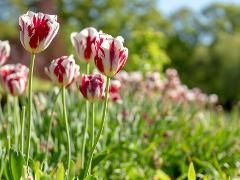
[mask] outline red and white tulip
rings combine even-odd
[[[71,56],[63,56],[53,60],[48,68],[45,68],[45,72],[54,83],[60,86],[68,86],[78,77],[80,73],[79,71],[80,67],[75,62],[73,55],[69,55]]]
[[[71,41],[74,47],[78,57],[81,61],[88,63],[93,59],[92,45],[95,43],[96,39],[97,38],[99,34],[97,30],[96,29],[92,27],[88,27],[79,32],[80,33],[75,32],[71,33]]]
[[[26,90],[28,73],[29,69],[25,65],[19,64],[8,64],[10,65],[5,65],[0,68],[0,73],[1,83],[5,90],[11,94],[11,95],[16,96],[22,95],[25,91]]]
[[[105,80],[103,76],[101,74],[97,73],[98,74],[82,75],[80,87],[79,86],[80,91],[84,97],[85,98],[89,101],[92,102],[99,101],[97,100],[102,100],[104,96],[105,84]]]
[[[128,57],[128,50],[127,48],[123,46],[124,40],[121,36],[119,36],[115,38],[110,35],[104,34],[99,34],[99,38],[96,41],[94,45],[94,55],[95,53],[94,61],[97,68],[99,72],[109,77],[113,77],[114,76],[122,69],[125,64]]]
[[[12,74],[19,73],[20,73],[26,78],[28,77],[28,73],[29,71],[28,67],[19,63],[17,64],[8,64],[1,67],[0,68],[0,76],[1,82],[2,84],[6,82],[7,77]]]
[[[2,65],[6,62],[10,55],[10,48],[9,41],[1,41],[0,39],[0,65]]]
[[[53,39],[56,35],[59,29],[59,24],[57,21],[57,16],[55,15],[44,14],[40,12],[41,13],[35,13],[31,11],[26,12],[28,13],[22,15],[19,17],[20,33],[20,40],[24,48],[31,53],[39,53],[47,48]]]
[[[4,82],[5,88],[8,92],[9,93],[13,96],[19,96],[25,93],[27,85],[27,77],[26,77],[21,73],[14,73],[7,76],[5,83]]]

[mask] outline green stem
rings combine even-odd
[[[7,115],[8,119],[7,124],[7,137],[8,145],[8,149],[10,152],[11,144],[11,136],[12,128],[11,130],[12,124],[11,109],[10,97],[11,99],[10,95],[7,95]]]
[[[35,54],[33,52],[31,55],[30,69],[28,81],[29,85],[28,83],[28,114],[27,118],[28,116],[28,122],[27,120],[28,126],[28,134],[27,138],[28,136],[27,143],[28,141],[27,148],[27,155],[26,166],[28,166],[30,146],[31,132],[32,113],[32,81],[34,65],[35,58]]]
[[[63,112],[63,116],[65,123],[67,135],[68,147],[68,158],[67,169],[66,174],[68,177],[70,168],[71,152],[71,144],[70,139],[69,128],[67,116],[66,106],[65,93],[65,88],[63,85],[62,90],[62,98]]]
[[[91,148],[90,155],[87,162],[86,168],[84,170],[84,178],[85,178],[89,171],[90,166],[90,162],[92,161],[94,151],[100,138],[102,132],[104,127],[105,118],[107,110],[108,100],[109,87],[110,81],[110,77],[107,77],[106,88],[105,92],[104,105],[102,116],[102,120],[100,126],[100,128],[95,141],[93,147]]]
[[[57,100],[58,98],[62,90],[63,89],[60,89],[57,94],[54,101],[54,105],[51,112],[50,119],[48,127],[49,127],[48,132],[47,141],[45,151],[45,165],[47,165],[48,159],[48,146],[50,139],[51,132],[52,128],[52,124],[54,112],[55,108],[56,110]]]
[[[91,126],[92,124],[91,131],[91,138],[90,136],[91,140],[90,138],[91,145],[91,149],[94,145],[94,138],[95,124],[95,104],[93,103],[91,103],[92,111],[92,117],[91,121],[92,119]],[[90,161],[90,166],[89,164],[90,168],[90,175],[91,173],[92,159]]]
[[[26,108],[24,105],[22,108],[21,124],[21,135],[20,133],[21,139],[21,153],[24,154],[24,134],[25,120],[25,116]]]
[[[92,124],[91,138],[91,147],[95,146],[94,145],[94,138],[95,124],[95,104],[93,103],[91,104],[92,108],[92,119],[91,126]]]
[[[82,141],[82,145],[81,160],[81,165],[82,169],[84,168],[85,158],[85,157],[86,141],[88,128],[89,118],[89,103],[90,102],[86,101],[86,115],[84,125],[84,132]],[[90,69],[90,65],[88,62],[87,67],[87,74],[89,74]]]
[[[18,97],[16,97],[18,96],[14,97],[14,123],[15,139],[15,146],[16,150],[19,149],[19,134],[20,128],[19,130],[20,125],[19,118],[19,108],[18,101]]]

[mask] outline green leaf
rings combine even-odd
[[[104,152],[101,152],[94,157],[92,161],[92,168],[93,168],[99,164],[105,157],[106,159],[107,154],[108,155],[107,151],[102,151]]]
[[[11,171],[9,165],[9,161],[5,161],[3,169],[3,173],[5,178],[7,179],[5,180],[9,180],[13,178],[12,177]]]
[[[41,171],[41,166],[39,161],[33,161],[32,163],[35,176],[35,180],[52,180],[52,178],[50,176],[45,173]]]
[[[12,175],[14,180],[19,180],[21,178],[23,169],[24,161],[24,159],[22,155],[20,155],[22,154],[15,151],[11,150],[10,153],[10,164]]]
[[[194,166],[192,162],[191,161],[188,171],[188,180],[196,180],[196,176]]]
[[[156,174],[154,176],[155,179],[164,180],[171,180],[171,178],[163,171],[159,169],[156,171]]]
[[[58,166],[56,173],[56,180],[64,180],[64,170],[65,172],[64,167],[63,163],[59,163]]]
[[[91,175],[90,175],[86,177],[85,180],[97,180],[97,178]]]
[[[206,174],[203,179],[204,180],[208,180],[208,176]]]

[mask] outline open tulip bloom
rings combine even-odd
[[[4,64],[9,57],[10,55],[10,46],[8,41],[1,41],[0,39],[0,65]]]
[[[128,55],[128,50],[127,48],[123,46],[124,39],[120,36],[119,36],[115,38],[109,35],[105,34],[99,34],[99,36],[94,45],[94,50],[95,56],[94,61],[96,66],[100,73],[101,73],[109,77],[113,77],[114,76],[122,69],[126,62]]]
[[[98,36],[99,35],[97,30],[96,29],[92,27],[88,27],[79,32],[80,33],[75,32],[71,33],[71,41],[74,47],[78,57],[80,60],[85,62],[88,63],[93,59],[92,45],[95,43],[96,39]]]
[[[53,60],[48,68],[45,68],[45,72],[54,83],[60,86],[69,86],[79,75],[79,71],[80,67],[75,63],[75,61],[72,55],[68,56],[63,56]]]
[[[59,28],[59,24],[57,21],[57,17],[56,15],[52,15],[40,13],[35,13],[31,11],[26,12],[28,13],[22,15],[19,17],[20,33],[20,40],[24,48],[31,53],[38,53],[46,49],[49,45],[57,33]]]

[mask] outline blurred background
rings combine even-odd
[[[19,38],[19,32],[18,17],[30,10],[37,12],[39,11],[50,14],[57,14],[60,25],[60,31],[47,50],[37,56],[35,74],[42,78],[46,78],[43,72],[43,68],[53,59],[70,53],[74,53],[70,40],[70,33],[74,31],[79,31],[85,27],[92,26],[114,36],[120,35],[124,37],[126,46],[129,50],[129,57],[126,65],[125,70],[130,71],[140,71],[144,73],[151,71],[156,71],[160,72],[169,67],[173,67],[177,69],[183,82],[191,88],[195,87],[199,87],[208,93],[216,93],[219,97],[220,102],[227,109],[229,109],[240,100],[240,0],[191,0],[120,0],[116,1],[108,0],[0,0],[0,40],[9,40],[11,47],[11,55],[9,63],[21,62],[27,66],[30,56],[22,47]]]

